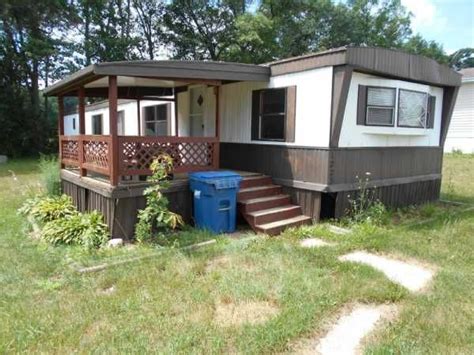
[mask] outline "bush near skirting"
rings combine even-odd
[[[99,212],[95,211],[87,213],[81,213],[77,211],[73,205],[70,197],[65,195],[55,196],[37,197],[27,200],[19,210],[20,213],[26,216],[32,227],[33,231],[33,236],[38,239],[44,240],[54,245],[64,244],[67,245],[80,245],[89,250],[101,247],[109,240],[109,233],[107,225],[103,221],[103,217]]]

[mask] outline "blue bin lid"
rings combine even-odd
[[[207,184],[212,185],[217,189],[238,188],[239,186],[239,182],[243,179],[240,175],[234,172],[230,171],[207,171],[205,172],[198,172],[189,174],[189,178],[192,180]]]

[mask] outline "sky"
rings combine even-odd
[[[415,33],[420,33],[426,40],[434,40],[442,44],[445,51],[449,54],[461,48],[470,47],[474,48],[474,0],[401,0],[402,4],[413,14],[412,21],[412,28]]]

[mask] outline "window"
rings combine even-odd
[[[367,98],[366,121],[366,125],[394,126],[394,116],[396,95],[396,91],[394,88],[372,87],[367,87]]]
[[[285,139],[286,93],[285,87],[284,89],[271,89],[258,91],[258,109],[256,122],[253,122],[255,134],[253,138],[259,140],[284,141]]]
[[[169,108],[170,104],[162,104],[160,105],[149,106],[144,108],[145,118],[145,136],[164,136],[168,135],[168,126]]]
[[[425,93],[407,90],[400,89],[399,93],[398,114],[398,126],[402,127],[425,128],[427,120],[427,107],[428,95]]]
[[[125,111],[123,110],[117,112],[117,134],[120,135],[124,135],[125,133]]]
[[[95,135],[102,135],[102,114],[97,114],[99,115],[93,115],[92,118],[92,134]]]

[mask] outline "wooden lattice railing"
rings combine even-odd
[[[118,136],[118,151],[112,151],[112,142],[110,136],[79,135],[77,136],[60,136],[60,150],[61,164],[95,172],[105,175],[110,176],[112,171],[113,154],[118,154],[118,176],[147,175],[151,174],[149,167],[154,157],[164,153],[169,154],[174,159],[174,172],[188,172],[214,169],[218,169],[219,153],[219,142],[217,137],[158,137]]]
[[[76,136],[60,136],[60,149],[61,163],[66,166],[72,166],[106,175],[110,175],[110,167],[109,163],[110,159],[110,136],[84,135],[78,135]]]
[[[148,170],[153,158],[163,153],[170,155],[173,159],[174,165],[174,172],[187,172],[213,169],[218,167],[218,139],[215,137],[151,137],[126,136],[121,136],[119,139],[119,151],[121,155],[119,157],[121,175],[148,175],[152,172]]]

